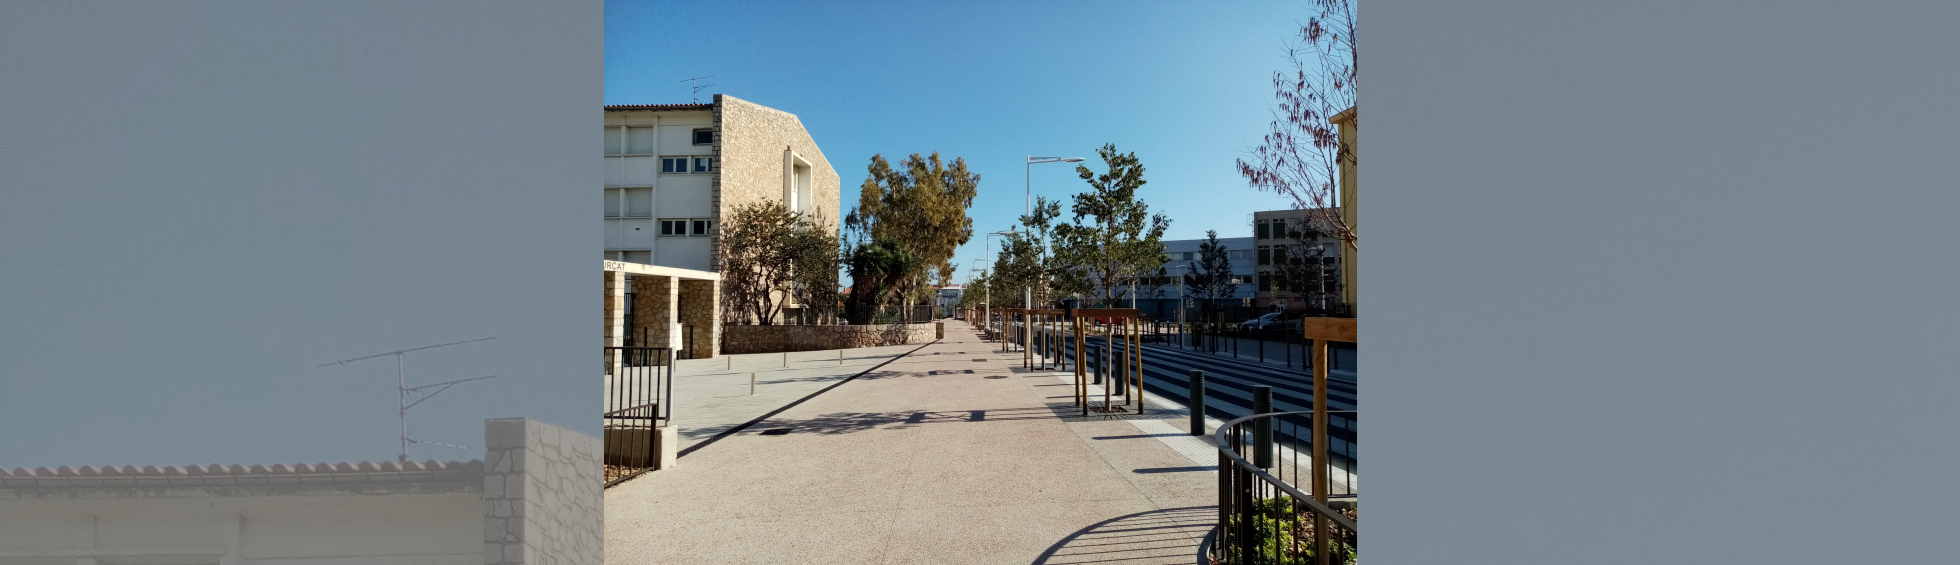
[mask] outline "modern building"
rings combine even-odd
[[[1340,126],[1338,130],[1338,142],[1349,150],[1340,163],[1340,175],[1338,203],[1340,216],[1345,224],[1358,232],[1358,199],[1356,164],[1358,145],[1355,106],[1350,108],[1330,118],[1329,122]],[[1346,304],[1347,315],[1353,315],[1357,312],[1358,298],[1357,294],[1358,270],[1356,259],[1358,249],[1352,245],[1343,245],[1342,250],[1345,258],[1340,265],[1340,275],[1342,283],[1342,301]]]
[[[310,565],[408,563],[439,565],[600,564],[603,560],[600,439],[524,418],[487,420],[485,459],[463,462],[380,462],[250,465],[123,466],[0,469],[0,565]]]
[[[840,179],[796,115],[718,93],[709,104],[612,105],[604,107],[605,341],[607,347],[633,345],[681,348],[681,358],[711,358],[720,352],[723,323],[750,323],[729,317],[741,311],[722,305],[719,227],[735,208],[752,202],[776,200],[834,233],[838,229]],[[619,359],[611,350],[605,360],[609,375]]]
[[[1325,311],[1342,311],[1342,262],[1344,246],[1338,239],[1307,230],[1313,237],[1298,239],[1291,236],[1310,224],[1311,211],[1304,209],[1286,209],[1255,212],[1253,222],[1254,234],[1253,245],[1256,251],[1256,291],[1253,307],[1264,310],[1304,311],[1310,309]],[[1323,269],[1320,284],[1290,291],[1283,288],[1275,272],[1293,254],[1316,256]]]
[[[1179,277],[1193,273],[1201,259],[1201,246],[1208,240],[1202,239],[1163,241],[1168,262],[1163,267],[1168,276],[1147,280],[1142,288],[1140,298],[1163,299],[1177,299],[1194,296],[1191,290],[1178,284]],[[1232,274],[1230,299],[1234,301],[1253,297],[1254,281],[1254,239],[1247,237],[1224,237],[1217,240],[1226,250]]]

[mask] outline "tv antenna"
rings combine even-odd
[[[494,336],[456,342],[417,347],[355,358],[339,360],[319,365],[323,368],[348,364],[354,362],[391,356],[396,358],[398,371],[399,411],[401,426],[401,452],[399,461],[404,464],[408,462],[408,445],[423,443],[461,449],[471,449],[465,446],[415,439],[410,436],[408,428],[408,409],[416,406],[455,385],[466,382],[495,378],[497,375],[460,379],[412,387],[406,385],[402,357],[407,353],[477,342],[493,340]],[[413,402],[406,400],[411,393],[423,395]],[[433,387],[432,392],[422,392]]]
[[[709,76],[698,77],[687,79],[683,79],[675,82],[689,82],[691,86],[693,103],[699,104],[698,95],[699,91],[704,88],[715,86],[714,84],[700,85],[697,81],[709,78],[715,78],[711,75]]]

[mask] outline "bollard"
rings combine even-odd
[[[1274,454],[1273,429],[1273,417],[1254,419],[1253,451],[1254,450],[1254,465],[1262,469],[1271,468]],[[1264,414],[1273,412],[1272,403],[1272,387],[1267,385],[1253,386],[1253,414]]]
[[[755,393],[756,383],[756,374],[751,372],[751,388],[750,395],[753,395]]]
[[[843,365],[844,359],[844,353],[842,349],[838,350],[839,355],[838,360],[840,366]]]
[[[1205,387],[1203,370],[1189,370],[1190,380],[1189,386],[1190,394],[1190,434],[1196,436],[1206,436],[1205,405]]]
[[[787,368],[787,352],[786,350],[783,354],[782,366]]]

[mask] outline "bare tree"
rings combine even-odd
[[[1354,111],[1357,73],[1355,9],[1352,0],[1312,0],[1315,13],[1302,28],[1296,44],[1289,46],[1285,55],[1293,73],[1275,72],[1273,82],[1278,102],[1270,129],[1260,145],[1236,163],[1240,172],[1254,188],[1293,198],[1297,208],[1306,209],[1316,229],[1354,248],[1356,237],[1354,228],[1337,212],[1339,180],[1343,160],[1352,168],[1356,165],[1353,142],[1341,142],[1338,125],[1329,121],[1341,114]],[[1358,121],[1358,112],[1347,118]]]

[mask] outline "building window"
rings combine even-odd
[[[714,226],[714,220],[706,218],[697,218],[695,219],[660,219],[661,229],[660,235],[670,237],[708,237]]]
[[[710,128],[693,129],[693,145],[711,145],[713,142],[713,130]]]
[[[661,229],[660,236],[682,236],[686,233],[685,229],[687,220],[666,220],[660,220]]]
[[[1261,246],[1258,248],[1257,265],[1263,266],[1271,264],[1271,246]]]
[[[712,220],[700,219],[692,220],[692,231],[691,236],[696,237],[704,237],[708,236],[713,223]]]
[[[663,157],[661,172],[673,174],[700,173],[712,172],[713,162],[713,157]]]
[[[1255,223],[1257,239],[1271,239],[1270,223],[1264,220],[1260,220]]]

